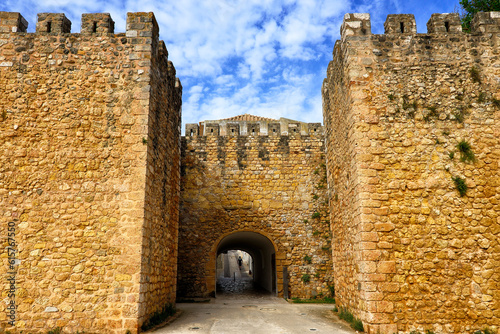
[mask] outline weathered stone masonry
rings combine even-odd
[[[70,33],[71,22],[62,14],[39,14],[36,33],[25,33],[27,24],[20,14],[0,12],[0,158],[0,206],[2,249],[6,249],[7,222],[16,222],[16,241],[19,249],[16,285],[17,329],[36,332],[59,326],[68,331],[123,333],[129,330],[133,333],[156,311],[175,300],[179,188],[181,87],[164,45],[158,38],[158,26],[152,13],[128,13],[126,33],[115,34],[113,21],[108,14],[83,14],[81,33]],[[0,305],[0,328],[9,330],[3,301]],[[2,280],[7,269],[7,253],[2,250]],[[2,281],[2,298],[7,298],[7,289]]]
[[[470,34],[463,33],[457,14],[433,14],[429,21],[427,34],[416,34],[414,15],[388,15],[384,35],[372,35],[369,14],[346,14],[341,30],[341,40],[336,43],[323,88],[333,255],[337,301],[363,320],[369,333],[407,333],[412,330],[432,330],[437,333],[469,333],[488,326],[495,331],[500,326],[500,172],[500,113],[499,109],[500,59],[500,13],[477,13]],[[464,140],[470,145],[475,156],[475,162],[462,162],[457,144]],[[451,179],[458,176],[466,181],[468,192],[462,198]]]
[[[283,268],[288,268],[289,297],[307,298],[327,294],[334,275],[338,303],[363,320],[367,333],[407,333],[413,330],[432,330],[437,333],[470,333],[486,327],[498,332],[500,325],[500,89],[500,13],[478,13],[469,34],[463,33],[456,14],[432,14],[426,34],[417,34],[413,15],[388,15],[384,35],[372,35],[369,14],[346,14],[323,87],[325,130],[318,124],[244,117],[187,125],[186,137],[179,140],[182,88],[162,42],[158,40],[158,26],[152,13],[128,13],[126,33],[114,34],[114,23],[109,14],[83,14],[81,33],[70,33],[71,23],[63,14],[39,13],[35,33],[26,33],[28,24],[19,13],[0,12],[0,193],[1,277],[0,330],[39,332],[58,326],[69,332],[134,333],[156,312],[179,297],[212,296],[215,290],[215,260],[221,242],[236,234],[267,239],[274,249],[277,295],[283,295]],[[16,329],[8,327],[6,306],[9,301],[7,234],[11,222],[15,224],[16,255]],[[463,161],[458,144],[470,145],[475,158]],[[462,197],[453,182],[460,176],[469,188]]]
[[[264,119],[244,122],[229,119],[221,121],[206,121],[201,126],[188,123],[182,144],[181,219],[179,226],[179,257],[178,296],[183,297],[213,296],[215,289],[215,273],[216,249],[222,237],[238,232],[247,231],[258,233],[270,239],[276,248],[277,294],[283,296],[283,265],[289,269],[289,297],[309,298],[319,295],[329,296],[328,286],[331,282],[331,263],[330,236],[326,198],[326,173],[324,159],[323,129],[320,124],[312,124]],[[303,282],[302,275],[310,275],[310,282]],[[308,255],[312,261],[303,260]]]

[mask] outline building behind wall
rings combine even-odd
[[[458,14],[433,14],[427,25],[428,34],[416,34],[414,15],[388,15],[383,35],[373,35],[369,14],[346,14],[341,30],[341,40],[336,43],[323,87],[323,103],[326,134],[328,175],[335,282],[338,303],[362,319],[369,333],[389,333],[432,330],[437,333],[468,333],[488,327],[494,330],[500,328],[500,172],[500,65],[499,50],[500,12],[476,14],[470,34],[462,32]],[[464,180],[467,190],[463,195],[456,189]],[[475,158],[467,159],[471,151]]]
[[[34,332],[59,327],[71,332],[132,333],[164,306],[175,301],[180,162],[180,127],[181,87],[172,64],[168,60],[164,43],[158,40],[158,25],[152,13],[127,13],[127,33],[114,34],[114,22],[108,14],[83,14],[81,34],[70,33],[71,23],[63,14],[39,14],[35,33],[26,33],[27,23],[19,13],[0,12],[0,161],[0,233],[6,249],[9,222],[15,224],[16,255],[16,330]],[[0,328],[12,331],[7,321],[6,303],[0,306]],[[6,278],[8,266],[7,252],[2,252],[1,277]],[[2,299],[8,298],[9,288],[2,281]]]

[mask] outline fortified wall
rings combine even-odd
[[[128,13],[126,33],[114,33],[114,24],[109,14],[83,14],[81,33],[70,33],[71,23],[63,14],[39,14],[35,33],[26,33],[27,23],[19,13],[0,12],[0,172],[0,233],[2,237],[1,268],[2,284],[0,310],[0,330],[42,332],[57,326],[69,332],[106,333],[136,333],[139,327],[164,306],[175,302],[178,213],[180,181],[180,115],[182,89],[163,42],[158,40],[158,25],[152,13]],[[18,307],[14,312],[6,310],[12,302]],[[9,325],[15,319],[15,328]]]
[[[254,280],[274,295],[303,298],[330,296],[329,287],[332,283],[329,215],[326,194],[326,168],[325,164],[323,127],[317,123],[304,123],[286,119],[275,120],[248,115],[241,115],[233,118],[186,125],[186,136],[182,138],[181,216],[179,227],[178,298],[214,296],[216,287],[216,256],[233,246],[251,253],[256,263]],[[265,239],[271,249],[267,251],[261,239]]]
[[[428,23],[426,34],[417,34],[414,15],[388,15],[384,35],[371,34],[370,14],[346,14],[341,29],[341,40],[336,43],[323,86],[323,102],[327,149],[327,160],[335,283],[338,302],[363,320],[368,333],[407,333],[413,330],[431,330],[437,333],[469,333],[487,327],[496,331],[500,325],[500,128],[500,12],[476,13],[470,34],[462,32],[458,14],[433,14]]]

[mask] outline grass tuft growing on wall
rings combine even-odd
[[[469,71],[469,73],[473,82],[476,83],[481,83],[481,78],[479,69],[474,66],[473,65]]]
[[[472,150],[472,148],[470,144],[466,141],[462,140],[457,144],[457,148],[461,156],[460,159],[463,162],[474,162],[475,160],[475,156]]]
[[[457,176],[456,177],[452,177],[452,181],[453,180],[458,191],[461,197],[463,197],[466,193],[468,188],[465,182],[465,180]]]

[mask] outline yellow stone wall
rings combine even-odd
[[[97,33],[82,26],[82,34],[69,34],[67,20],[63,14],[40,14],[36,33],[22,33],[23,18],[18,14],[1,12],[0,17],[0,210],[2,301],[8,298],[8,222],[15,222],[16,260],[16,330],[44,332],[57,326],[72,332],[124,333],[128,330],[135,333],[140,325],[162,306],[175,301],[175,262],[178,213],[179,169],[180,83],[176,82],[174,69],[167,61],[167,52],[162,42],[158,42],[158,27],[152,13],[128,13],[126,33],[114,35],[108,14],[89,14],[87,25],[97,21]],[[6,304],[0,303],[0,328],[14,331],[7,321]],[[43,32],[52,19],[51,32]],[[161,185],[155,184],[158,179],[169,181]]]
[[[462,34],[457,14],[434,14],[428,24],[429,34],[415,34],[413,15],[390,15],[385,25],[386,35],[372,35],[368,14],[346,14],[342,28],[342,40],[336,43],[323,88],[325,126],[327,130],[327,145],[333,256],[338,302],[362,319],[369,333],[408,333],[413,330],[431,330],[437,333],[469,333],[489,327],[495,334],[500,326],[500,149],[500,70],[498,25],[500,13],[482,13],[477,15],[472,34]],[[462,161],[457,145],[462,141],[468,142],[475,157],[475,161]],[[463,178],[468,188],[466,195],[460,196],[452,177]],[[404,32],[399,31],[401,21],[404,25]]]
[[[268,237],[276,248],[276,259],[278,294],[283,295],[283,266],[287,266],[289,275],[289,297],[310,298],[317,296],[329,296],[328,286],[332,282],[330,237],[326,189],[323,134],[302,136],[298,133],[287,136],[276,135],[222,136],[215,135],[201,136],[187,136],[182,138],[181,218],[179,228],[178,297],[208,297],[215,293],[215,250],[222,237],[238,231],[253,231]],[[310,282],[306,283],[301,279],[304,274],[310,275]],[[311,257],[311,263],[304,259],[305,255]],[[312,216],[317,212],[319,216]]]

